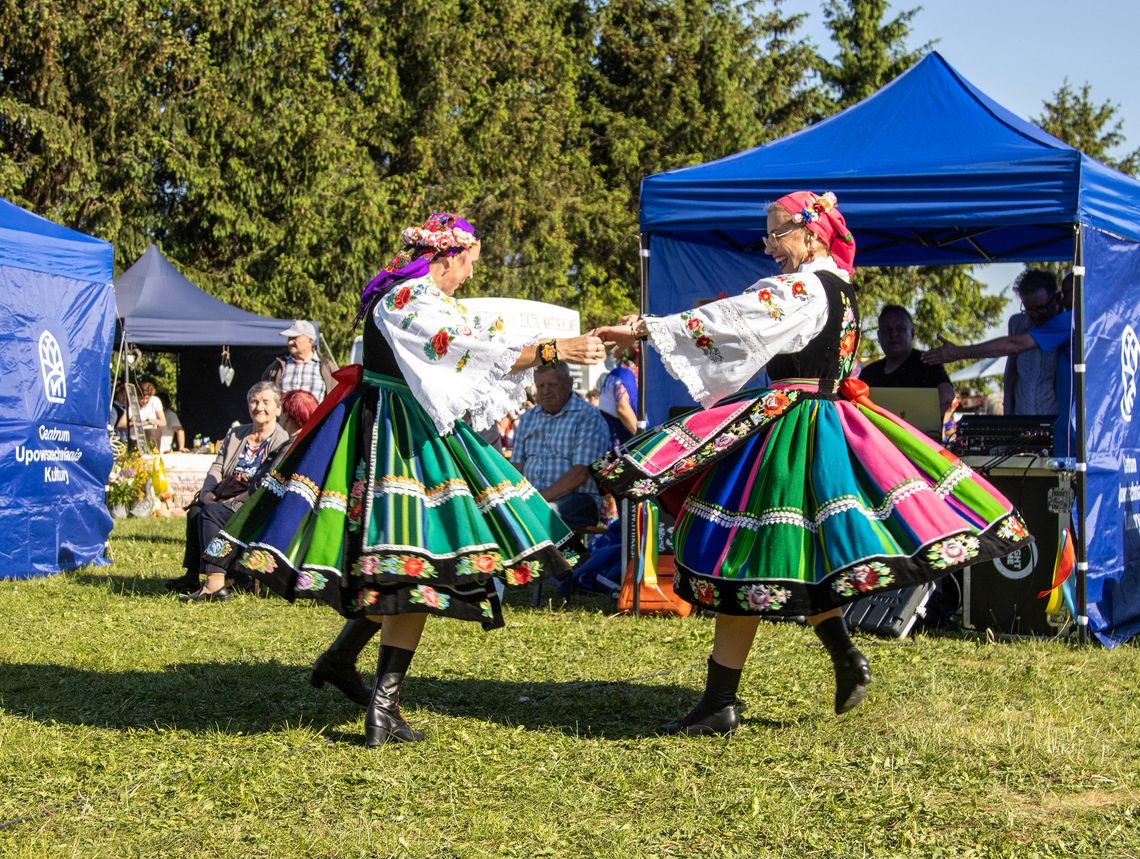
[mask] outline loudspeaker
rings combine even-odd
[[[925,583],[920,585],[898,589],[868,596],[844,606],[843,611],[848,626],[888,637],[903,638],[907,636],[919,617],[925,617],[927,604],[935,588],[934,583]]]
[[[1046,472],[1036,474],[987,476],[988,480],[1013,503],[1022,515],[1036,542],[1003,558],[972,566],[963,572],[963,621],[966,628],[990,629],[999,634],[1052,636],[1057,631],[1049,624],[1045,611],[1048,598],[1039,598],[1038,593],[1051,587],[1060,525],[1059,513],[1050,508],[1050,497],[1059,497],[1063,505],[1069,496],[1067,488],[1058,495],[1058,473]]]

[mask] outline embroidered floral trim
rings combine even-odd
[[[325,490],[321,494],[317,507],[320,509],[329,509],[343,513],[347,513],[347,497],[342,493]]]
[[[845,597],[866,593],[872,590],[885,587],[894,582],[894,577],[888,565],[877,561],[871,561],[855,566],[836,578],[832,586],[836,594]]]
[[[698,348],[714,363],[719,363],[723,361],[723,357],[719,350],[705,332],[704,322],[690,311],[680,313],[680,318],[684,322],[690,337]]]
[[[932,568],[937,569],[944,569],[954,566],[962,566],[980,553],[980,539],[971,535],[962,535],[943,540],[933,544],[926,552],[926,558]]]
[[[693,593],[697,600],[704,605],[715,607],[720,605],[720,594],[711,582],[703,580],[697,580],[692,583]]]
[[[787,588],[758,584],[748,586],[742,586],[739,590],[737,596],[738,601],[742,608],[758,612],[772,612],[780,610],[789,599],[791,594]]]
[[[960,462],[958,462],[955,466],[944,475],[933,487],[933,491],[938,495],[942,497],[948,497],[953,491],[957,484],[964,480],[972,477],[974,473],[970,467]]]
[[[295,586],[298,591],[319,591],[323,589],[328,582],[328,578],[324,574],[309,570],[302,570],[297,575]]]
[[[505,580],[508,585],[522,586],[539,577],[542,567],[541,563],[537,561],[530,561],[521,563],[513,567],[509,568],[505,571]]]
[[[487,599],[480,602],[478,606],[481,614],[486,620],[493,620],[493,608],[490,600]]]
[[[234,545],[230,542],[220,537],[214,537],[206,548],[205,553],[214,558],[223,558],[231,553],[234,549]]]
[[[765,288],[755,291],[760,302],[768,312],[772,319],[779,319],[786,315],[781,304],[778,303],[773,296],[771,290]]]
[[[245,553],[241,560],[240,565],[250,570],[268,574],[274,572],[277,567],[277,561],[271,553],[264,549],[254,549]]]
[[[1028,530],[1023,520],[1018,516],[1014,514],[1007,517],[1000,525],[997,532],[998,537],[1006,540],[1019,541],[1027,539],[1030,535]]]
[[[462,576],[489,575],[503,569],[503,560],[501,554],[497,552],[487,552],[475,555],[466,555],[458,560],[455,574]]]
[[[844,308],[839,335],[838,366],[838,378],[843,379],[850,375],[853,368],[859,340],[859,333],[851,301],[846,292],[841,292],[840,297]]]
[[[287,491],[301,497],[311,509],[315,506],[320,490],[316,483],[310,478],[304,475],[296,474],[291,475],[287,487]]]
[[[422,605],[442,611],[447,609],[450,603],[450,596],[439,591],[429,586],[421,585],[411,590],[408,596],[410,602],[414,604]]]

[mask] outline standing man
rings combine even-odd
[[[1057,415],[1059,411],[1056,396],[1057,352],[1033,348],[1008,357],[1004,377],[1005,415]],[[1048,271],[1030,269],[1020,275],[1014,288],[1022,303],[1023,310],[1010,318],[1008,331],[1010,335],[1024,334],[1066,310],[1072,310],[1072,275],[1064,279],[1068,286],[1068,303],[1064,297],[1064,286],[1061,295],[1056,295],[1056,281]]]
[[[941,413],[944,417],[952,406],[955,394],[953,386],[942,364],[924,363],[923,352],[913,347],[914,327],[913,318],[908,310],[899,305],[890,304],[883,306],[878,318],[878,339],[885,358],[866,364],[858,377],[870,387],[937,388]]]
[[[570,528],[575,529],[598,524],[600,494],[588,466],[602,457],[609,448],[610,432],[599,410],[572,394],[572,380],[568,365],[559,360],[535,369],[534,382],[537,392],[537,406],[522,414],[517,427],[510,461],[530,482]]]
[[[1072,310],[1062,309],[1062,299],[1057,287],[1056,277],[1046,270],[1028,269],[1019,278],[1016,286],[1023,308],[1031,325],[1025,333],[995,338],[978,344],[958,345],[943,339],[943,345],[928,351],[921,359],[927,363],[1017,355],[1032,349],[1056,354],[1056,371],[1054,377],[1054,391],[1057,407],[1054,431],[1054,453],[1059,456],[1075,456],[1075,440],[1072,434]]]
[[[305,390],[312,394],[319,403],[334,386],[332,375],[339,367],[332,359],[319,357],[316,350],[317,332],[313,323],[306,320],[295,320],[289,328],[280,333],[287,338],[289,355],[277,358],[266,368],[261,380],[276,382],[283,395],[293,390]]]

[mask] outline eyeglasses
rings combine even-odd
[[[796,231],[803,228],[803,225],[795,224],[780,232],[772,232],[767,235],[764,240],[765,244],[774,244],[775,242],[784,238]]]

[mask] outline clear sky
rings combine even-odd
[[[1117,106],[1129,152],[1140,146],[1140,6],[1139,0],[1085,0],[1078,2],[1055,0],[927,0],[923,3],[892,0],[888,18],[901,11],[921,7],[912,20],[911,48],[934,42],[933,47],[968,80],[1006,108],[1028,120],[1042,113],[1043,104],[1068,80],[1075,88],[1087,82],[1095,104],[1111,101]],[[806,12],[810,16],[802,33],[812,40],[826,57],[835,54],[823,21],[821,0],[784,0],[783,9],[788,12]]]
[[[1126,144],[1115,155],[1140,147],[1140,0],[1085,0],[1076,3],[1057,0],[928,0],[917,2],[892,0],[888,20],[902,10],[922,7],[912,19],[912,49],[929,42],[966,79],[1015,114],[1030,120],[1043,112],[1043,106],[1067,80],[1075,89],[1087,82],[1095,105],[1110,100],[1117,108]],[[824,56],[834,56],[834,48],[822,18],[823,0],[785,0],[781,8],[787,13],[806,12],[809,17],[800,34],[812,40]],[[1023,266],[1006,264],[980,267],[976,274],[996,292],[1005,292]],[[986,335],[1005,333],[1003,324]]]

